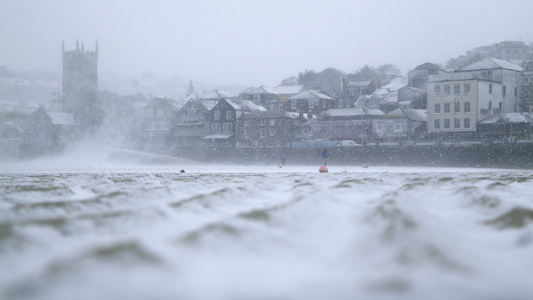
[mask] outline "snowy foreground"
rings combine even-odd
[[[513,170],[360,167],[330,166],[327,174],[318,173],[318,166],[211,166],[205,165],[113,167],[81,167],[62,165],[28,166],[0,169],[0,299],[531,299],[533,289],[533,171]]]

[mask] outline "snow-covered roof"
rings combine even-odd
[[[219,101],[209,100],[205,100],[201,99],[203,100],[198,100],[200,104],[204,106],[207,110],[211,110],[218,102]]]
[[[398,77],[394,79],[389,84],[382,87],[380,88],[383,89],[387,90],[390,92],[396,91],[408,85],[407,81],[402,77]]]
[[[495,114],[488,117],[480,121],[479,120],[479,124],[485,124],[506,123],[529,123],[531,122],[527,117],[522,114],[518,113],[498,113],[500,114]]]
[[[146,104],[144,108],[149,108],[163,106],[169,107],[177,109],[179,105],[178,104],[174,99],[165,98],[155,97],[155,98],[151,100],[148,104]]]
[[[314,90],[307,90],[309,91],[304,91],[296,95],[289,98],[290,100],[305,99],[320,99],[333,100],[333,98]]]
[[[427,120],[426,110],[414,109],[401,109],[399,108],[381,116],[380,115],[380,119],[397,119],[406,118],[413,121],[426,122]]]
[[[365,115],[374,116],[380,116],[384,114],[381,110],[377,109],[361,108],[339,108],[335,109],[330,109],[324,112],[327,117],[335,117],[356,116],[361,116]]]
[[[275,93],[279,95],[282,94],[296,94],[300,93],[303,87],[303,85],[281,85],[276,87],[275,88]]]
[[[294,94],[298,94],[303,89],[303,85],[280,85],[282,86],[272,87],[263,86],[257,87],[251,87],[247,88],[239,94],[273,94],[277,95]]]
[[[498,69],[506,69],[520,72],[524,70],[521,67],[504,60],[492,58],[485,58],[464,67],[459,70],[462,71],[472,71],[477,70]]]
[[[266,111],[266,109],[262,106],[258,105],[253,102],[249,100],[236,99],[228,100],[230,99],[225,99],[229,105],[231,105],[235,110],[242,111]]]
[[[210,91],[209,91],[200,96],[201,99],[212,99],[231,98],[235,98],[238,96],[233,93],[229,91],[221,89],[215,89]]]
[[[347,85],[345,86],[350,87],[365,87],[371,84],[374,81],[351,81],[345,84]]]
[[[48,113],[51,119],[53,124],[58,125],[75,125],[74,116],[72,113]]]
[[[202,139],[227,139],[234,135],[232,134],[214,134],[206,136]]]

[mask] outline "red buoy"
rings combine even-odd
[[[319,170],[320,173],[326,173],[328,172],[328,168],[327,167],[323,165],[323,166],[320,167]]]

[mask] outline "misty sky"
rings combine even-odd
[[[61,43],[64,39],[67,50],[75,48],[77,38],[84,43],[86,49],[93,50],[97,37],[100,49],[99,77],[114,75],[126,78],[138,77],[147,70],[162,78],[178,75],[183,78],[215,84],[239,84],[247,86],[275,86],[284,78],[295,75],[304,70],[320,71],[328,67],[334,67],[350,73],[366,64],[377,66],[389,62],[398,66],[403,73],[425,62],[442,63],[475,47],[505,40],[522,40],[529,44],[533,42],[533,0],[502,1],[484,0],[457,0],[435,1],[414,0],[388,1],[325,0],[321,1],[277,0],[264,1],[236,0],[191,1],[81,0],[0,0],[0,64],[16,70],[47,69],[61,71]]]

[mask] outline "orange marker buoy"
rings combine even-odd
[[[328,172],[328,168],[327,167],[323,165],[323,166],[320,167],[319,170],[320,173],[326,173]]]

